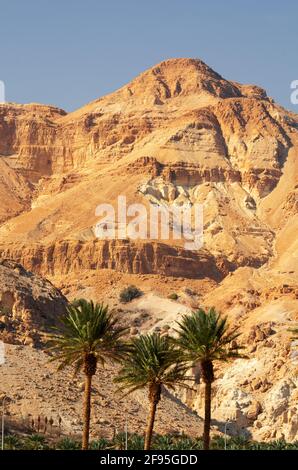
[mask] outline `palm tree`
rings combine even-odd
[[[153,431],[157,407],[161,398],[162,386],[173,389],[178,385],[186,386],[185,381],[186,367],[179,359],[179,352],[174,344],[168,336],[162,336],[156,333],[152,333],[133,338],[129,345],[127,354],[123,357],[122,367],[114,382],[120,384],[119,390],[127,390],[128,394],[140,389],[147,388],[150,407],[145,435],[144,450],[149,450],[151,445]]]
[[[192,313],[193,314],[183,316],[181,322],[177,322],[179,329],[175,331],[178,335],[174,342],[179,346],[186,361],[192,366],[199,365],[202,379],[205,384],[205,404],[204,431],[203,438],[205,451],[209,449],[210,437],[211,411],[211,389],[214,378],[214,372],[213,361],[225,361],[236,358],[245,357],[238,353],[239,347],[236,342],[236,338],[240,335],[235,328],[233,331],[229,330],[226,317],[223,317],[212,308],[208,311],[201,309]]]
[[[91,411],[91,388],[92,378],[96,373],[98,362],[104,365],[107,359],[114,360],[119,360],[122,352],[122,344],[121,339],[126,330],[119,326],[116,319],[108,311],[108,306],[81,299],[68,306],[66,316],[62,318],[63,330],[57,334],[51,335],[52,350],[57,355],[51,360],[56,360],[60,361],[59,370],[63,369],[67,366],[72,365],[75,367],[75,375],[78,371],[83,370],[85,377],[83,423],[83,427],[82,450],[88,449]]]

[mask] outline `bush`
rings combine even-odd
[[[153,448],[159,450],[203,450],[203,443],[202,439],[191,438],[185,435],[177,436],[179,435],[155,435],[153,438]]]
[[[78,450],[81,448],[81,444],[77,441],[71,438],[67,437],[62,439],[57,443],[56,448],[58,450]]]
[[[202,439],[194,439],[187,437],[176,438],[172,446],[173,450],[202,450],[203,448],[203,443]]]
[[[112,447],[111,446],[110,441],[104,438],[100,438],[100,439],[91,442],[90,445],[90,450],[107,450]]]
[[[142,291],[140,289],[133,285],[130,285],[122,290],[120,294],[120,301],[123,303],[127,303],[134,299],[139,297],[142,295]]]
[[[128,450],[143,450],[144,446],[144,437],[138,434],[134,433],[128,433],[127,440],[127,444]],[[125,450],[126,442],[126,435],[124,432],[120,432],[116,434],[111,443],[111,447],[114,449],[121,450]]]
[[[173,448],[173,436],[171,435],[155,435],[153,438],[153,448],[159,450],[172,450]]]
[[[48,450],[49,448],[48,444],[46,442],[45,436],[38,434],[33,434],[33,435],[26,437],[23,442],[23,448],[27,450]]]
[[[5,436],[4,441],[4,449],[7,450],[17,450],[22,448],[22,442],[20,438],[14,434],[9,434]]]
[[[172,300],[178,300],[179,297],[177,293],[173,293],[169,295],[168,298]]]

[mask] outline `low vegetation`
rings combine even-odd
[[[4,450],[78,450],[82,447],[79,441],[70,437],[65,437],[54,442],[47,440],[45,436],[38,434],[23,437],[15,434],[10,434],[5,437]],[[251,450],[298,450],[298,441],[292,443],[288,443],[282,439],[270,442],[258,442],[249,440],[242,437],[226,437],[217,436],[210,440],[210,448],[214,450]],[[159,450],[203,450],[203,441],[201,438],[195,439],[185,435],[178,436],[172,435],[154,435],[152,439],[152,449]],[[125,450],[126,446],[126,438],[125,433],[119,433],[112,439],[101,438],[90,442],[90,450]],[[128,450],[142,450],[144,447],[144,440],[143,436],[134,433],[128,434],[127,445]]]
[[[127,303],[131,301],[136,298],[140,297],[142,295],[142,291],[137,287],[133,285],[130,285],[122,290],[120,293],[120,301],[123,303]]]
[[[170,294],[169,294],[168,298],[171,300],[176,300],[174,301],[178,300],[179,297],[177,293],[172,293]]]

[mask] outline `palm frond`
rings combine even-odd
[[[49,346],[48,350],[54,354],[50,361],[60,361],[59,370],[72,364],[75,368],[75,372],[79,371],[83,364],[83,359],[86,354],[93,354],[103,365],[107,359],[115,360],[119,361],[124,352],[124,344],[122,340],[123,336],[126,332],[125,328],[119,326],[115,317],[108,312],[108,307],[102,304],[98,304],[84,299],[79,299],[67,307],[67,313],[61,320],[62,325],[60,331],[56,328],[49,337]]]
[[[114,381],[119,385],[118,391],[127,391],[128,394],[139,389],[142,389],[155,383],[173,388],[178,384],[182,386],[186,386],[186,367],[177,348],[168,336],[162,336],[156,333],[141,335],[133,339],[128,345],[126,354],[122,361],[122,367]]]
[[[196,311],[189,315],[183,315],[181,321],[177,322],[178,328],[175,330],[178,336],[174,340],[175,344],[181,349],[185,360],[192,363],[197,363],[203,361],[211,361],[216,360],[225,361],[231,358],[244,357],[239,351],[243,348],[236,344],[239,333],[237,329],[231,330],[229,329],[226,317],[223,317],[212,308],[206,312],[202,309]]]

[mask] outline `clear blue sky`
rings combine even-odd
[[[298,112],[298,107],[290,104],[290,83],[298,78],[298,2],[294,0],[225,0],[81,0],[0,0],[0,79],[6,83],[6,100],[23,103],[33,101],[56,105],[68,110],[72,110],[125,84],[142,71],[163,60],[174,57],[199,57],[226,78],[241,82],[258,84],[266,88],[269,95],[286,107]]]

